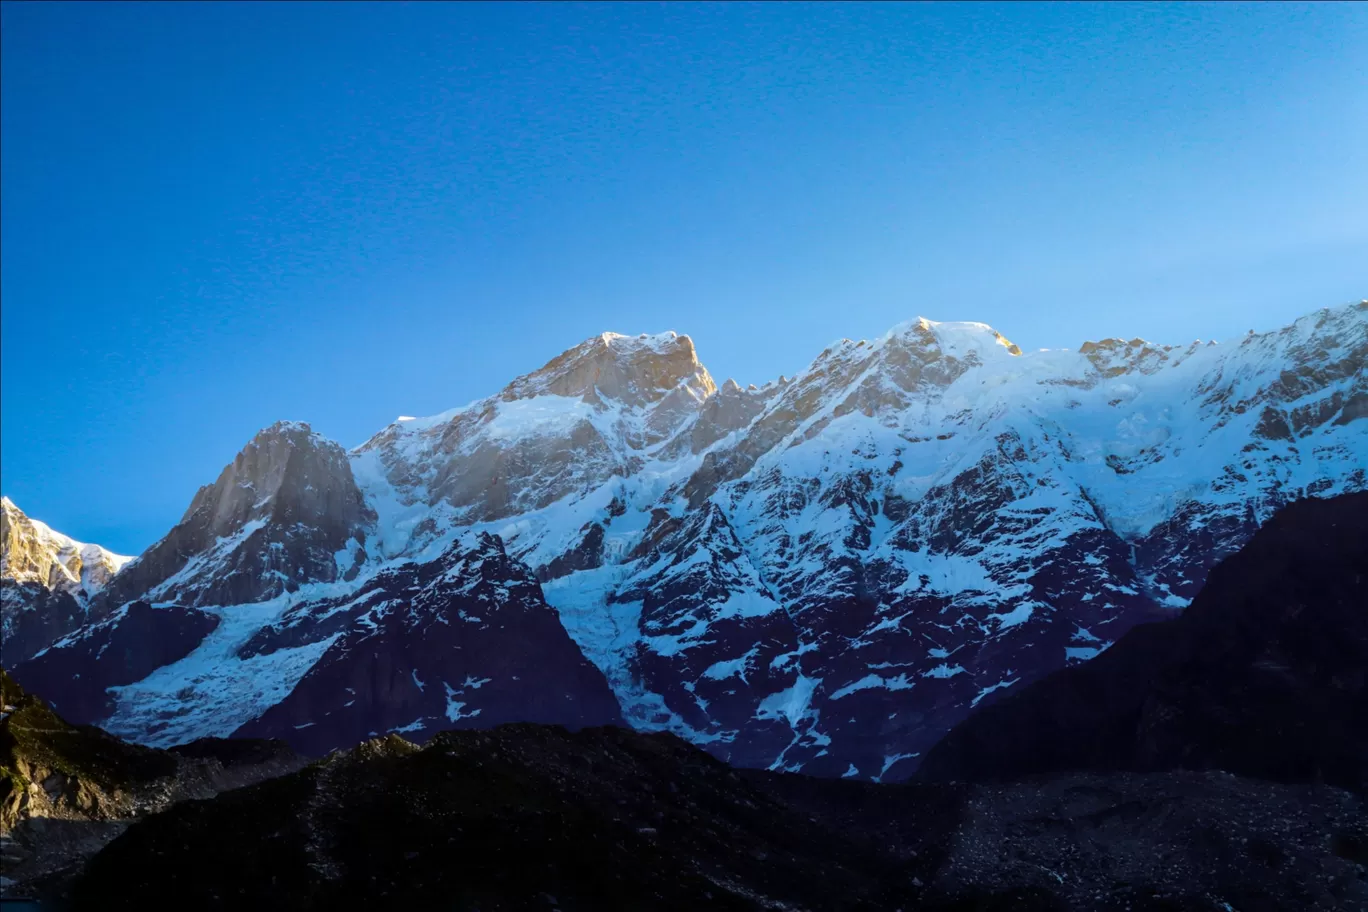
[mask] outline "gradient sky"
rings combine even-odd
[[[0,482],[21,508],[68,534],[134,554],[163,534],[258,428],[287,417],[354,447],[398,415],[429,415],[488,394],[582,339],[605,330],[689,332],[715,377],[756,383],[799,370],[833,339],[871,337],[911,317],[988,322],[1024,348],[1066,347],[1113,334],[1176,343],[1275,328],[1310,310],[1368,296],[1368,6],[1359,4],[1005,5],[818,5],[58,4],[4,4],[0,136]]]

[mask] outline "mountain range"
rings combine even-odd
[[[933,748],[909,782],[877,783],[730,767],[671,733],[522,723],[436,734],[421,747],[392,732],[307,763],[279,741],[204,739],[166,750],[128,744],[94,727],[74,727],[0,671],[0,901],[27,896],[69,908],[441,908],[490,910],[709,909],[1193,912],[1299,909],[1351,912],[1368,905],[1368,572],[1368,492],[1297,501],[1279,510],[1239,551],[1219,563],[1190,607],[1173,619],[1135,626],[1098,658],[1054,671],[974,711]]]
[[[1368,301],[1315,312],[1282,329],[1218,344],[1161,345],[1116,339],[1026,354],[984,324],[912,321],[871,342],[838,341],[797,374],[759,387],[713,382],[687,335],[594,336],[487,398],[427,419],[401,418],[350,452],[294,421],[258,432],[161,540],[130,561],[58,536],[4,502],[4,664],[68,718],[156,748],[229,734],[280,739],[313,755],[393,732],[420,743],[441,730],[526,721],[671,732],[735,765],[884,781],[911,776],[925,753],[965,716],[1058,669],[1090,661],[1137,624],[1181,613],[1216,566],[1286,502],[1368,488]]]

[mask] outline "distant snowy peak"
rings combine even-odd
[[[610,400],[628,407],[641,407],[656,403],[682,388],[696,400],[705,399],[716,390],[715,383],[698,359],[692,340],[687,336],[669,332],[656,335],[627,336],[614,333],[605,333],[591,338],[568,350],[538,370],[513,381],[499,396],[506,401],[542,395],[582,398],[591,402]]]
[[[0,499],[0,639],[3,643],[3,661],[9,667],[28,658],[40,649],[91,620],[98,612],[93,613],[91,603],[132,559],[111,552],[99,546],[79,542],[25,515],[8,497]]]
[[[581,423],[590,423],[620,439],[617,443],[638,448],[650,441],[657,442],[717,391],[716,384],[699,361],[690,337],[670,332],[654,335],[627,336],[605,332],[570,348],[539,369],[518,377],[493,396],[429,417],[402,416],[353,452],[380,451],[389,461],[411,462],[429,452],[445,453],[467,445],[475,437],[502,439],[569,434]],[[411,487],[418,479],[396,478],[400,487]]]
[[[90,596],[104,588],[112,577],[133,558],[115,554],[98,545],[79,542],[26,515],[6,496],[0,499],[0,512],[3,566],[0,570],[0,578],[18,583],[37,583],[50,590],[61,590]]]
[[[683,439],[718,390],[688,337],[670,332],[654,335],[629,336],[606,333],[589,338],[530,373],[518,377],[496,395],[438,415],[395,422],[352,452],[353,467],[368,497],[380,513],[379,542],[382,554],[412,553],[448,537],[453,528],[537,511],[566,497],[597,488],[612,477],[631,477],[668,449],[689,451],[689,442]]]
[[[986,357],[999,356],[998,347],[1012,355],[1021,355],[1020,348],[987,324],[976,322],[941,322],[919,317],[914,320],[899,324],[888,331],[879,342],[886,343],[894,339],[911,340],[925,346],[933,345],[948,357],[982,360]]]

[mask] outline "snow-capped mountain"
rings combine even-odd
[[[672,730],[739,764],[881,779],[910,775],[922,753],[975,706],[1058,667],[1093,657],[1138,621],[1182,609],[1209,571],[1288,499],[1368,489],[1368,302],[1316,312],[1277,332],[1179,348],[1118,339],[1026,354],[984,324],[910,321],[872,342],[838,341],[798,374],[757,388],[713,382],[686,335],[595,336],[488,398],[428,419],[400,419],[349,454],[298,424],[268,428],[194,502],[179,526],[117,576],[104,595],[110,617],[62,639],[15,676],[87,662],[119,625],[155,623],[206,632],[155,665],[134,655],[88,704],[95,722],[153,744],[242,730],[291,736],[307,750],[346,745],[361,733],[474,723],[449,707],[519,680],[485,716],[580,723],[606,714],[594,691],[605,680],[632,726]],[[547,650],[554,673],[531,678],[477,655],[484,650]],[[575,700],[540,715],[532,703],[552,679]],[[567,634],[594,670],[566,659],[556,641]],[[467,606],[468,585],[493,599]],[[63,693],[42,687],[65,713]]]
[[[7,496],[0,499],[0,637],[4,643],[4,661],[11,664],[24,660],[46,645],[89,620],[87,608],[90,601],[131,558],[115,554],[97,545],[78,542],[25,515]]]

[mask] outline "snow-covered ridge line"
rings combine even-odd
[[[494,679],[480,697],[516,676],[474,667],[477,608],[516,590],[526,595],[528,625],[551,616],[536,637],[567,634],[637,728],[674,730],[734,763],[890,780],[906,776],[938,736],[971,710],[1051,670],[1099,654],[1132,624],[1183,608],[1211,568],[1286,500],[1368,488],[1368,302],[1315,312],[1276,332],[1177,347],[1120,339],[1025,353],[985,324],[909,320],[872,341],[838,340],[797,373],[759,387],[714,383],[687,335],[594,335],[487,397],[429,418],[401,418],[349,453],[295,422],[263,430],[132,572],[147,584],[120,599],[151,596],[215,613],[223,622],[187,659],[120,689],[119,730],[134,735],[172,710],[180,692],[197,694],[184,714],[197,734],[224,734],[247,718],[241,706],[226,717],[223,702],[252,675],[262,699],[250,711],[290,716],[287,730],[320,746],[335,733],[473,721],[463,692],[454,719],[438,696],[461,681]],[[407,646],[350,648],[401,632],[400,618],[431,625],[453,649],[407,666]],[[361,721],[368,655],[394,674],[376,692],[392,702]],[[314,718],[302,697],[275,709],[299,685],[332,708]],[[472,599],[460,614],[441,609],[456,597]]]
[[[83,543],[56,531],[44,523],[26,516],[7,496],[0,499],[0,639],[4,645],[4,662],[9,667],[32,656],[35,652],[91,620],[90,605],[133,560],[94,544]]]
[[[791,378],[787,374],[753,389],[765,390],[784,386],[811,372],[838,350],[875,350],[918,331],[931,336],[944,354],[959,358],[972,353],[987,362],[1004,365],[1018,358],[1021,363],[1042,362],[1040,370],[1022,369],[1022,374],[1038,374],[1040,382],[1048,382],[1049,375],[1070,377],[1104,370],[1090,357],[1060,359],[1060,354],[1085,356],[1117,350],[1132,350],[1136,356],[1145,351],[1165,354],[1181,352],[1185,355],[1202,348],[1229,349],[1240,346],[1256,346],[1286,340],[1291,336],[1305,337],[1328,320],[1343,325],[1352,334],[1356,318],[1367,305],[1361,302],[1316,310],[1281,328],[1257,334],[1252,331],[1223,341],[1196,340],[1185,345],[1160,343],[1138,338],[1109,337],[1095,341],[1083,341],[1077,348],[1055,347],[1024,351],[988,324],[969,321],[934,321],[922,316],[897,324],[873,340],[836,339],[815,359]],[[632,335],[606,331],[568,350],[561,358],[599,342],[613,349],[658,351],[683,339],[692,352],[691,338],[669,330],[665,333]],[[425,430],[475,410],[531,379],[560,359],[556,359],[539,370],[521,376],[500,393],[430,416],[402,416],[388,427],[403,423],[406,431]],[[354,453],[367,447],[374,437],[352,449]],[[1001,356],[1014,356],[1005,362]],[[707,397],[717,394],[714,388]],[[742,387],[729,380],[738,390]]]
[[[87,595],[92,595],[106,584],[110,576],[132,560],[131,556],[118,555],[98,545],[78,541],[23,513],[7,495],[0,498],[7,526],[15,529],[13,542],[6,536],[2,577],[18,582],[37,582],[49,588],[64,586],[83,587]],[[21,550],[20,537],[27,539],[27,552]]]

